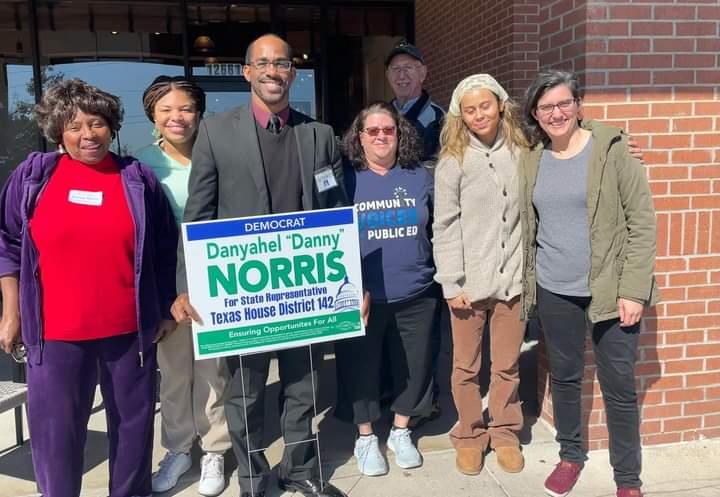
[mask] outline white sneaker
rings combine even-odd
[[[367,476],[378,476],[388,473],[388,466],[379,448],[379,442],[377,436],[373,434],[372,435],[360,436],[356,439],[354,450],[354,454],[356,458],[358,470],[363,474]]]
[[[192,460],[190,455],[186,453],[175,453],[169,450],[160,462],[158,471],[152,475],[152,492],[159,493],[165,492],[173,488],[177,483],[181,475],[188,471],[192,465]]]
[[[198,487],[199,494],[208,497],[214,497],[220,494],[225,489],[224,466],[224,458],[222,454],[212,453],[206,453],[201,460],[201,475]]]
[[[400,429],[392,428],[387,441],[387,447],[395,453],[395,462],[400,468],[407,469],[418,467],[422,465],[422,457],[416,447],[413,443],[411,437],[411,432],[408,428]]]

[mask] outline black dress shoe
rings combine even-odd
[[[263,491],[261,492],[256,492],[253,494],[250,492],[241,492],[240,497],[265,497],[265,492]]]
[[[278,484],[279,488],[285,491],[299,492],[306,497],[347,497],[347,495],[336,487],[328,482],[324,482],[321,488],[321,481],[318,479],[292,480],[286,479],[279,479]]]

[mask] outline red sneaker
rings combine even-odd
[[[633,488],[619,487],[617,490],[616,497],[643,497],[643,495],[640,488]]]
[[[545,482],[545,490],[547,494],[553,497],[564,497],[568,495],[578,480],[582,467],[580,464],[567,461],[560,461]]]

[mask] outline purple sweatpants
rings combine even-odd
[[[88,423],[96,386],[99,380],[106,412],[109,443],[109,497],[143,497],[151,495],[151,467],[156,368],[155,344],[149,343],[144,346],[144,366],[140,366],[138,335],[134,333],[115,337],[77,342],[45,341],[41,365],[27,365],[29,424],[33,463],[39,488],[44,497],[76,497],[80,495],[83,470],[83,459]]]

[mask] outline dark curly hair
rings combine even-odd
[[[37,123],[46,139],[51,142],[58,144],[62,144],[62,136],[66,125],[72,121],[78,111],[102,117],[111,129],[113,139],[121,126],[124,112],[119,98],[79,79],[63,80],[51,87],[44,93],[40,103],[35,106],[35,114]]]
[[[157,77],[144,91],[142,99],[145,113],[151,122],[154,122],[154,108],[158,101],[175,89],[184,91],[194,102],[199,117],[202,118],[206,107],[206,99],[204,90],[194,83],[181,76],[170,77],[170,76],[163,75]]]
[[[363,148],[360,141],[360,135],[365,126],[365,121],[370,114],[379,113],[388,114],[396,124],[398,144],[396,163],[404,168],[414,168],[418,166],[423,152],[419,136],[414,126],[391,105],[385,102],[380,101],[372,103],[358,113],[351,125],[342,138],[341,148],[347,159],[358,171],[367,168],[367,162]]]

